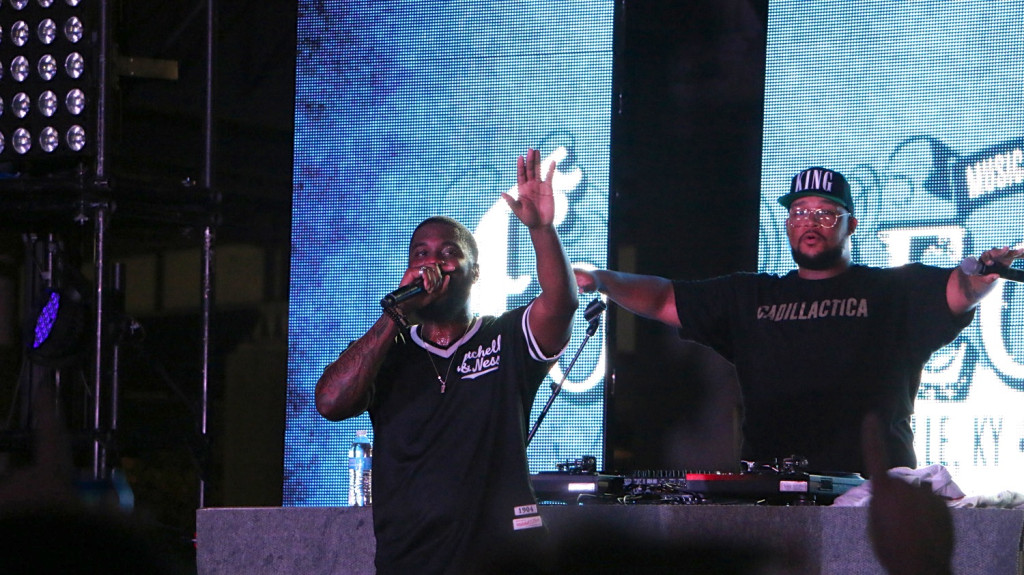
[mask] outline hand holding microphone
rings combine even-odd
[[[414,283],[408,285],[402,286],[382,298],[380,305],[383,307],[392,307],[420,294],[425,291],[421,283]]]
[[[985,257],[985,253],[981,258],[967,257],[962,260],[960,268],[963,273],[970,276],[982,276],[995,274],[1004,279],[1017,282],[1024,282],[1024,270],[1009,267],[1008,263],[1001,263],[1008,257],[1010,262],[1024,254],[1024,250],[1011,250],[1006,248],[987,251],[987,258],[992,262],[987,264],[982,261]]]
[[[383,297],[379,304],[384,308],[390,308],[395,306],[422,294],[431,292],[436,284],[443,288],[445,276],[437,264],[422,265],[415,269],[411,268],[405,272],[408,279],[410,273],[414,273],[413,280]]]

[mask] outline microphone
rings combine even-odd
[[[380,302],[381,308],[388,308],[403,302],[424,292],[423,285],[414,283],[400,287],[385,296]]]
[[[975,257],[967,257],[962,260],[960,267],[961,271],[968,275],[986,275],[994,273],[999,275],[1001,278],[1017,282],[1024,282],[1024,270],[1013,268],[999,264],[986,265]]]
[[[583,314],[586,321],[591,321],[600,315],[607,307],[604,301],[600,298],[596,298],[586,307]]]
[[[593,300],[584,310],[584,317],[589,323],[586,333],[588,338],[596,333],[600,323],[600,317],[602,313],[608,306],[598,297]]]

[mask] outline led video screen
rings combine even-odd
[[[539,293],[533,251],[527,233],[499,195],[515,187],[515,159],[531,146],[558,163],[554,183],[557,206],[556,225],[571,262],[604,267],[607,260],[608,184],[612,57],[613,4],[610,0],[549,3],[469,1],[299,1],[289,339],[289,364],[285,459],[284,505],[296,506],[347,505],[348,448],[360,429],[374,435],[368,415],[333,423],[321,418],[314,408],[314,386],[323,369],[380,317],[379,299],[396,288],[408,261],[408,240],[416,224],[434,214],[454,217],[472,229],[479,245],[481,274],[470,301],[475,314],[494,315],[524,304]],[[532,472],[555,470],[559,463],[594,455],[602,465],[604,404],[604,330],[588,340],[527,452]],[[584,339],[587,324],[578,313],[571,342],[546,382],[559,382]],[[550,387],[542,384],[532,411],[531,425],[550,396]]]
[[[786,211],[775,202],[798,170],[820,164],[843,172],[851,182],[859,225],[851,240],[855,262],[884,268],[914,261],[951,268],[993,246],[1020,246],[1024,240],[1024,112],[1024,68],[1019,64],[1024,44],[1024,14],[1014,2],[859,2],[791,0],[769,4],[759,265],[760,272],[784,273],[794,267],[783,227]],[[982,303],[972,324],[953,342],[934,356],[923,372],[913,423],[919,465],[947,465],[955,482],[969,494],[994,494],[1017,486],[1024,471],[1024,302],[1020,284],[1003,280]]]

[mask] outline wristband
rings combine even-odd
[[[395,324],[399,326],[399,328],[403,330],[408,329],[409,323],[403,314],[392,306],[382,306],[383,310]]]

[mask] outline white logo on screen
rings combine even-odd
[[[479,221],[474,233],[479,248],[480,278],[473,288],[471,306],[473,312],[483,315],[499,315],[506,310],[507,296],[524,293],[532,281],[532,275],[509,276],[507,272],[509,259],[509,228],[512,217],[511,210],[500,196]],[[577,166],[566,173],[556,168],[552,183],[556,209],[554,223],[556,228],[564,222],[569,212],[568,192],[573,191],[582,180],[583,173]],[[605,351],[603,346],[599,360],[592,371],[581,380],[565,380],[564,391],[584,393],[602,380],[605,368]],[[546,174],[552,162],[559,163],[567,157],[568,153],[565,147],[558,147],[551,154],[544,158],[541,173]],[[560,381],[562,377],[560,366],[555,364],[549,374],[556,381]],[[517,186],[513,185],[508,192],[510,196],[517,197]]]

